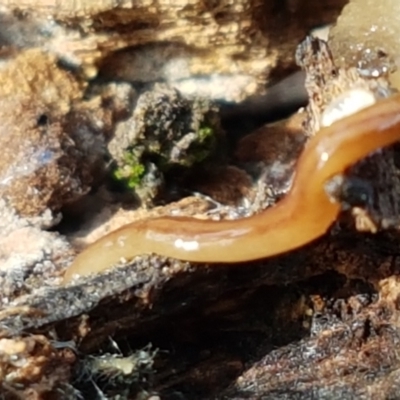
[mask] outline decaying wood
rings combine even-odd
[[[236,77],[237,95],[235,101],[262,88],[265,83],[272,81],[294,67],[294,52],[297,45],[310,29],[334,20],[347,0],[326,0],[316,4],[307,0],[299,0],[288,2],[258,0],[212,1],[149,1],[145,0],[133,1],[37,1],[7,1],[2,3],[7,17],[3,17],[3,24],[16,23],[23,24],[26,35],[16,34],[10,29],[3,40],[18,46],[39,43],[68,63],[82,68],[91,77],[100,69],[107,77],[124,77],[129,80],[147,80],[152,78],[172,80],[196,76],[219,75]],[[49,18],[54,18],[54,23],[49,24]],[[41,26],[46,35],[40,34]],[[176,75],[170,76],[172,69]]]
[[[151,390],[159,393],[162,399],[177,390],[192,398],[218,398],[231,399],[264,396],[276,398],[278,392],[286,393],[286,399],[294,389],[306,399],[315,390],[334,394],[338,383],[345,399],[357,397],[368,391],[379,400],[396,388],[391,376],[380,372],[383,364],[388,371],[396,371],[399,361],[397,352],[393,351],[400,333],[395,324],[397,312],[394,306],[398,302],[399,284],[395,277],[400,267],[397,255],[397,238],[382,236],[370,238],[340,235],[335,239],[327,238],[294,253],[266,262],[236,266],[194,267],[164,259],[144,258],[111,273],[71,288],[44,289],[14,303],[0,318],[3,337],[17,337],[25,332],[49,331],[54,333],[59,347],[79,348],[79,353],[91,353],[106,346],[110,337],[118,342],[149,343],[160,350],[158,363],[163,367],[153,374]],[[224,394],[216,395],[245,369],[245,365],[266,354],[266,358],[253,366]],[[203,395],[196,395],[190,389],[203,391]],[[190,344],[192,351],[185,355],[186,347]],[[71,360],[67,357],[63,365],[70,365]],[[241,343],[239,347],[231,345],[237,340]],[[303,377],[307,383],[297,384]],[[330,373],[334,366],[334,380]],[[304,362],[308,367],[302,373]],[[69,381],[66,373],[64,383]]]
[[[103,275],[82,280],[71,286],[62,287],[48,279],[49,271],[56,275],[61,272],[44,263],[35,270],[3,271],[0,317],[0,394],[6,398],[40,399],[50,395],[58,399],[88,398],[181,399],[334,399],[396,399],[400,390],[399,322],[400,270],[397,233],[387,232],[372,235],[355,231],[350,214],[344,214],[328,235],[302,249],[268,260],[234,266],[218,265],[195,265],[154,256],[140,257]],[[89,76],[98,72],[106,80],[120,79],[142,84],[162,80],[171,83],[199,76],[225,75],[245,78],[235,100],[244,97],[293,68],[296,45],[311,27],[333,20],[345,1],[269,1],[265,0],[207,1],[42,1],[2,1],[2,26],[25,26],[25,31],[15,37],[14,30],[0,29],[0,41],[12,53],[26,47],[36,47],[55,56],[74,71],[76,67]],[[396,160],[398,151],[394,148],[352,169],[351,176],[371,179],[379,204],[372,211],[381,216],[387,227],[396,226],[400,203],[395,195],[400,184]],[[320,103],[310,105],[316,117],[330,93],[318,92]],[[61,247],[67,257],[73,256],[69,247]],[[184,75],[170,75],[172,66]],[[265,149],[248,139],[251,148]],[[44,26],[48,28],[46,38],[39,33]],[[143,63],[143,56],[149,57],[149,64]]]

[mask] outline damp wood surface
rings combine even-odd
[[[400,333],[393,323],[397,313],[394,303],[398,297],[399,283],[396,277],[400,267],[397,255],[397,240],[385,235],[367,239],[346,235],[333,241],[325,239],[305,249],[275,260],[232,267],[197,268],[169,260],[144,258],[125,267],[72,288],[45,289],[18,301],[0,314],[2,336],[16,339],[30,331],[33,341],[42,330],[56,333],[58,340],[46,344],[59,348],[57,358],[65,368],[55,371],[67,383],[69,376],[66,371],[77,345],[82,363],[86,354],[96,354],[96,350],[108,348],[110,336],[129,355],[134,347],[143,348],[151,341],[153,348],[160,349],[149,389],[168,399],[176,399],[176,393],[195,399],[233,399],[250,397],[287,398],[295,391],[303,398],[312,398],[313,393],[323,393],[322,398],[330,398],[339,391],[344,399],[372,397],[382,399],[399,389],[398,375],[399,359],[392,349],[396,344]],[[90,390],[90,385],[83,383],[78,387],[83,391]],[[43,385],[48,377],[43,373]],[[382,368],[391,372],[382,374]],[[361,356],[363,369],[359,368]],[[304,372],[305,359],[308,367]]]
[[[232,94],[232,99],[237,101],[261,89],[265,83],[272,83],[294,68],[293,56],[297,42],[316,26],[332,22],[347,0],[327,0],[316,5],[308,0],[284,2],[258,0],[212,1],[141,1],[66,1],[32,1],[20,2],[6,1],[1,4],[6,12],[3,24],[8,24],[18,16],[17,23],[24,25],[25,35],[10,29],[4,35],[4,41],[17,46],[30,46],[39,43],[50,51],[58,54],[66,63],[81,67],[90,77],[99,70],[106,78],[114,77],[132,80],[149,80],[153,74],[156,79],[183,80],[180,84],[182,90],[193,91],[193,83],[185,80],[194,76],[220,75],[231,77],[237,93]],[[126,65],[127,58],[131,67]]]
[[[285,195],[297,158],[306,140],[318,131],[321,117],[334,99],[355,85],[381,93],[392,93],[386,78],[369,81],[350,68],[336,69],[325,43],[315,54],[307,54],[304,72],[306,89],[313,101],[291,120],[263,127],[232,144],[236,164],[265,163],[267,180],[255,183],[250,174],[235,165],[221,165],[185,182],[190,193],[200,191],[204,196],[188,198],[162,207],[136,209],[119,193],[110,205],[110,192],[104,189],[89,193],[105,172],[98,166],[104,154],[105,143],[116,137],[116,125],[134,123],[129,104],[136,101],[138,87],[161,82],[188,95],[194,85],[211,99],[235,101],[257,94],[295,68],[295,49],[312,27],[334,21],[346,1],[275,0],[174,1],[1,1],[0,44],[5,47],[4,57],[15,62],[16,70],[0,68],[0,78],[8,81],[1,92],[18,92],[19,109],[5,100],[0,119],[16,141],[21,132],[27,137],[54,138],[75,157],[51,167],[58,173],[41,175],[39,181],[62,184],[50,202],[46,191],[35,204],[30,197],[14,208],[29,211],[29,220],[6,209],[0,200],[0,397],[7,399],[128,399],[147,400],[336,399],[397,399],[400,392],[399,318],[400,288],[399,234],[400,184],[397,146],[378,152],[347,172],[351,182],[370,181],[375,202],[344,212],[327,235],[293,252],[260,261],[235,265],[195,264],[148,255],[125,261],[106,273],[81,279],[69,286],[60,286],[61,275],[79,250],[124,223],[159,215],[180,215],[204,218],[238,218],[273,205]],[[57,219],[61,208],[65,220],[73,219],[84,209],[89,211],[79,230]],[[199,76],[224,78],[211,85],[224,88],[219,92],[207,91]],[[74,200],[85,192],[84,202],[64,205],[66,191]],[[150,94],[156,99],[174,91],[164,87]],[[257,100],[257,96],[243,106],[243,119]],[[90,86],[96,73],[106,88]],[[3,158],[10,164],[15,160],[9,147]],[[25,194],[29,179],[18,186],[18,195]],[[83,143],[78,153],[75,147],[80,138]],[[283,90],[274,88],[277,99]]]

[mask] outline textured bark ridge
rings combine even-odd
[[[131,1],[31,1],[22,2],[7,1],[2,3],[6,11],[2,18],[4,24],[14,26],[19,23],[21,29],[9,29],[0,35],[0,40],[18,46],[43,45],[70,64],[81,66],[90,77],[99,70],[108,78],[123,78],[135,81],[164,80],[180,81],[181,88],[189,92],[198,90],[188,78],[210,76],[219,77],[227,92],[234,85],[234,91],[224,95],[236,100],[254,92],[272,78],[283,74],[294,65],[293,56],[296,45],[315,26],[332,22],[337,16],[346,0],[328,0],[314,4],[307,0],[297,0],[288,2],[259,0],[185,1],[172,2],[168,0],[154,1],[143,0]]]
[[[335,20],[346,0],[238,0],[32,1],[3,1],[0,8],[1,81],[0,140],[4,148],[0,172],[3,194],[0,204],[0,398],[10,399],[136,399],[140,400],[343,399],[397,399],[400,392],[399,321],[400,288],[399,235],[399,148],[395,146],[373,155],[350,170],[343,181],[357,190],[367,188],[374,201],[355,205],[346,197],[348,208],[326,236],[298,250],[271,259],[237,265],[196,265],[149,254],[127,261],[103,274],[79,280],[72,286],[60,286],[60,277],[81,247],[120,225],[148,216],[181,215],[208,218],[238,218],[274,205],[287,192],[298,155],[308,137],[317,133],[322,116],[336,98],[357,86],[388,97],[395,89],[386,75],[388,58],[383,57],[383,67],[360,63],[371,72],[383,72],[379,79],[359,68],[353,57],[340,60],[340,38],[347,35],[343,18],[329,43],[308,40],[301,46],[303,72],[269,90],[265,88],[295,68],[295,49],[310,29]],[[218,121],[220,115],[214,101],[235,102],[252,95],[240,110],[240,120],[250,125],[263,108],[260,98],[279,103],[287,96],[288,83],[304,96],[304,77],[310,105],[291,119],[263,127],[240,140],[229,142],[230,162],[204,171],[184,187],[192,194],[200,187],[203,197],[191,197],[151,209],[136,209],[132,199],[104,178],[113,162],[126,158],[125,149],[140,151],[138,142],[123,142],[135,133],[147,140],[161,128],[171,154],[186,155],[191,139],[210,131],[214,125],[190,122],[201,120],[206,105]],[[22,160],[47,163],[32,182]],[[319,43],[319,52],[309,55],[306,44]],[[30,156],[31,143],[39,145],[40,158]],[[10,172],[23,174],[24,180],[9,180]],[[153,163],[156,156],[146,149],[146,161]],[[48,162],[48,147],[58,154]],[[227,128],[223,140],[234,136]],[[398,60],[397,54],[388,54],[389,59]],[[235,120],[230,108],[225,114]],[[145,145],[153,151],[153,142]]]

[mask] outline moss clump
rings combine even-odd
[[[197,140],[191,144],[186,160],[186,165],[190,167],[192,165],[202,162],[208,158],[211,154],[215,148],[217,142],[215,130],[209,125],[204,126],[200,127],[197,133]]]
[[[200,143],[204,143],[207,139],[213,136],[214,131],[212,127],[206,126],[202,126],[204,127],[200,127],[198,134]]]
[[[145,175],[146,169],[144,165],[139,163],[134,155],[128,151],[126,151],[124,157],[124,163],[121,167],[117,167],[113,172],[113,177],[118,181],[123,183],[127,188],[132,189],[136,189],[141,183],[143,176]]]
[[[214,105],[207,100],[198,98],[190,99],[183,97],[179,92],[164,85],[157,85],[152,89],[141,94],[131,117],[119,124],[116,129],[114,137],[109,143],[108,148],[117,166],[114,177],[129,188],[134,189],[137,195],[147,203],[149,199],[142,198],[143,193],[147,196],[157,195],[165,183],[164,176],[171,171],[181,167],[189,168],[208,159],[215,149],[222,132],[219,123],[218,111]],[[141,189],[144,185],[152,187],[151,191]]]

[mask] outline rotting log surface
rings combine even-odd
[[[215,74],[232,77],[232,85],[237,87],[237,99],[250,94],[268,82],[272,82],[294,68],[294,54],[296,46],[312,28],[334,21],[347,0],[326,0],[318,3],[307,0],[284,2],[277,0],[191,1],[189,5],[187,0],[173,2],[169,0],[153,1],[144,0],[126,1],[39,1],[35,0],[22,2],[12,0],[1,3],[10,13],[3,16],[1,22],[6,28],[0,35],[0,44],[20,47],[39,46],[55,53],[66,63],[81,66],[90,76],[98,69],[108,78],[123,78],[128,80],[177,79]],[[163,73],[164,66],[172,65],[175,59],[179,61],[173,70],[184,73],[182,76],[170,77],[168,72]],[[61,30],[48,25],[48,17],[54,18],[65,30]],[[129,49],[129,68],[124,61],[124,49]],[[16,23],[24,29],[15,30]]]
[[[150,342],[161,351],[157,371],[154,375],[152,388],[164,398],[171,399],[179,392],[191,399],[216,398],[226,399],[257,398],[285,399],[317,397],[331,399],[341,392],[341,398],[384,398],[400,389],[396,373],[400,360],[395,349],[400,333],[396,325],[399,284],[395,277],[399,272],[397,237],[340,235],[330,239],[324,239],[292,254],[252,265],[189,268],[186,264],[145,259],[75,287],[44,290],[15,303],[19,315],[17,319],[10,308],[2,312],[0,323],[5,329],[2,334],[16,336],[22,332],[36,332],[54,328],[61,342],[74,338],[81,352],[88,353],[101,349],[110,337],[128,342],[130,346],[143,346]],[[81,343],[82,324],[91,330]],[[86,314],[84,320],[77,315]],[[240,379],[234,380],[244,371]],[[224,393],[220,391],[230,385]]]
[[[124,355],[151,343],[158,351],[150,380],[142,387],[151,392],[158,393],[162,399],[312,399],[372,399],[399,398],[400,388],[398,345],[399,341],[399,285],[398,234],[372,235],[335,233],[295,252],[263,262],[234,266],[199,267],[160,258],[145,257],[103,276],[83,281],[74,287],[43,287],[2,306],[0,314],[2,380],[9,379],[1,389],[4,393],[18,395],[12,390],[15,384],[21,384],[24,398],[34,398],[34,391],[41,396],[56,390],[59,398],[72,398],[66,388],[70,382],[84,392],[91,383],[77,375],[73,382],[70,375],[87,356],[104,352],[110,338],[116,341]],[[42,9],[37,2],[18,3],[19,8],[35,9],[20,17],[40,21],[40,15],[54,15],[61,25],[74,32],[84,28],[85,37],[79,37],[67,51],[78,57],[85,68],[113,66],[113,57],[122,49],[172,42],[177,51],[171,55],[187,54],[190,75],[217,73],[246,73],[262,83],[283,75],[292,67],[295,46],[311,27],[334,19],[344,1],[315,2],[308,0],[286,2],[258,0],[214,3],[198,0],[188,7],[184,1],[171,8],[170,1],[128,3],[126,7],[114,8],[111,2],[80,3],[88,6],[85,10],[74,8],[75,2],[59,2]],[[18,369],[19,380],[6,372],[15,368],[13,359],[3,355],[14,350],[25,354],[32,368]],[[53,36],[53,46],[36,42],[51,52],[59,38]],[[99,380],[100,389],[107,391],[108,382]],[[2,3],[12,10],[15,2]]]

